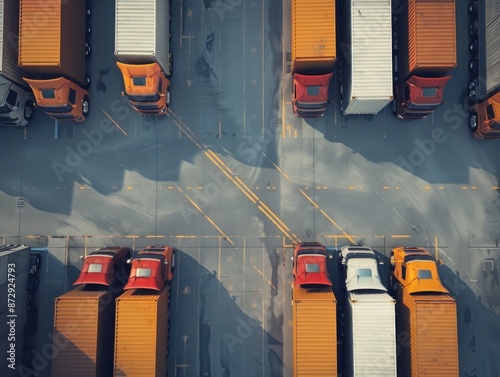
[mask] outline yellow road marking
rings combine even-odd
[[[252,263],[251,264],[256,271],[260,274],[263,279],[264,280],[272,287],[275,289],[277,288],[272,284],[272,282],[271,281],[267,279],[263,273]]]
[[[234,243],[210,217],[204,213],[204,211],[198,206],[194,200],[193,200],[185,193],[183,191],[180,187],[176,187],[192,205],[202,214],[209,223],[213,225],[216,230],[221,233],[221,234],[227,241],[233,245]]]
[[[395,238],[410,238],[410,235],[393,235],[390,237]]]
[[[125,136],[129,136],[127,134],[113,118],[103,109],[101,109],[104,113],[112,122]]]

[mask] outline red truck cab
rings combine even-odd
[[[126,262],[130,257],[130,250],[126,247],[119,247],[109,246],[92,252],[86,256],[82,270],[78,278],[73,284],[75,286],[86,284],[93,284],[97,285],[110,286],[114,279],[124,280],[127,278],[122,276],[126,274]]]
[[[36,106],[46,113],[52,118],[61,122],[84,122],[89,112],[89,92],[85,89],[79,86],[72,81],[60,76],[59,78],[47,80],[38,80],[23,78],[30,86],[33,92],[36,102]]]
[[[163,72],[160,66],[156,63],[137,65],[118,62],[116,63],[122,74],[124,82],[125,90],[124,95],[126,94],[135,110],[145,115],[164,115],[167,111],[167,106],[170,102],[170,92],[169,90],[170,82]]]
[[[471,106],[470,123],[470,127],[474,137],[477,139],[496,139],[500,138],[500,91],[490,98]]]
[[[322,75],[304,75],[295,73],[293,76],[293,85],[292,100],[294,115],[298,117],[323,117],[329,102],[328,97],[329,85],[330,81],[333,76],[333,73]]]
[[[432,78],[415,76],[411,76],[408,80],[403,81],[395,86],[395,106],[394,111],[396,116],[401,119],[419,119],[424,118],[430,114],[444,103],[443,100],[444,88],[451,76],[440,77]]]
[[[149,289],[157,291],[161,290],[165,283],[169,283],[173,278],[173,273],[175,265],[175,251],[172,247],[166,246],[149,246],[139,252],[138,256],[129,261],[131,264],[131,270],[130,277],[123,290],[134,289]]]
[[[293,275],[295,280],[295,284],[305,288],[332,286],[329,276],[327,266],[327,259],[330,257],[327,252],[325,246],[317,242],[302,242],[295,245],[292,259],[293,265]]]

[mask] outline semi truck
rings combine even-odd
[[[396,326],[398,339],[402,339],[400,344],[401,353],[398,359],[398,376],[459,376],[457,318],[456,303],[440,280],[436,261],[427,250],[416,247],[397,247],[391,251],[391,286],[396,298],[397,307]]]
[[[0,125],[9,126],[26,126],[30,120],[33,114],[35,99],[28,86],[22,79],[24,72],[17,64],[17,44],[19,29],[19,0],[0,0]]]
[[[24,329],[27,315],[28,317],[27,309],[28,303],[27,292],[29,269],[29,259],[30,247],[23,245],[4,245],[0,247],[0,318],[2,318],[0,325],[0,351],[3,355],[0,359],[0,375],[8,377],[17,375],[16,371],[22,362],[24,339]]]
[[[317,242],[302,242],[295,245],[293,255],[291,259],[293,266],[293,273],[295,284],[304,288],[332,286],[329,276],[327,265],[327,260],[332,256],[327,253],[325,246]]]
[[[443,96],[446,84],[451,78],[450,72],[457,66],[456,35],[456,21],[455,0],[402,0],[400,4],[400,8],[394,19],[396,34],[394,49],[395,62],[394,83],[394,95],[393,110],[396,116],[401,119],[420,119],[426,117],[443,104]]]
[[[323,117],[329,102],[328,96],[330,80],[333,76],[333,71],[336,58],[336,24],[335,1],[327,0],[291,0],[292,47],[291,58],[291,71],[293,75],[292,102],[294,115],[298,117]]]
[[[70,376],[77,377],[97,376],[106,377],[112,375],[113,367],[113,347],[115,311],[115,298],[119,292],[110,290],[105,287],[94,287],[80,286],[54,299],[55,300],[54,323],[54,348],[58,351],[53,354],[52,365],[52,377],[66,377]]]
[[[351,48],[343,50],[342,69],[342,111],[343,115],[362,114],[376,114],[393,100],[392,39],[392,33],[391,0],[351,0],[343,4],[343,12],[345,45]]]
[[[90,85],[90,77],[86,72],[86,58],[90,55],[91,49],[88,39],[90,28],[88,21],[90,10],[86,6],[85,0],[20,0],[20,12],[18,65],[27,72],[23,79],[32,89],[36,102],[36,106],[58,122],[84,122],[89,112],[89,93],[87,89]]]
[[[372,248],[356,245],[341,247],[341,261],[346,290],[344,315],[345,355],[345,375],[362,377],[381,376],[397,376],[396,359],[396,322],[395,301],[387,292],[387,288],[382,284],[378,269],[379,262]]]
[[[90,252],[84,259],[84,264],[78,279],[72,284],[75,286],[86,284],[87,285],[96,285],[109,286],[116,282],[118,286],[127,281],[128,275],[128,266],[127,261],[131,255],[130,251],[127,247],[109,246]]]
[[[162,115],[166,113],[170,98],[170,82],[168,78],[172,75],[172,55],[169,50],[170,40],[170,0],[115,0],[115,55],[117,59],[117,65],[123,77],[125,91],[121,94],[127,96],[133,108],[144,115]]]
[[[136,258],[127,260],[131,266],[130,277],[124,288],[126,290],[139,288],[160,291],[165,284],[169,284],[173,278],[173,273],[175,266],[175,251],[173,247],[165,246],[149,246],[139,252]]]
[[[116,299],[116,313],[114,347],[114,377],[167,377],[167,366],[169,327],[168,305],[169,301],[169,286],[165,284],[160,291],[136,289],[128,290]]]
[[[331,287],[315,288],[303,288],[292,282],[292,306],[293,346],[293,377],[318,377],[337,376],[337,318],[336,299]]]
[[[472,18],[469,30],[471,35],[470,50],[472,58],[468,66],[474,77],[469,85],[469,96],[472,100],[469,123],[473,136],[477,139],[495,139],[500,138],[500,54],[498,53],[500,46],[498,35],[500,35],[500,7],[497,0],[485,0],[483,1],[472,1],[469,6],[469,13]]]

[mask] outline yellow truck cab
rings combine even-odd
[[[36,106],[53,118],[61,122],[83,122],[86,118],[89,112],[89,92],[71,81],[63,77],[50,80],[36,80],[23,78],[30,85],[36,100]]]
[[[449,293],[441,282],[438,274],[436,262],[432,255],[424,249],[413,247],[400,247],[393,250],[391,257],[391,266],[393,269],[393,277],[399,281],[410,293],[423,292],[438,292]]]

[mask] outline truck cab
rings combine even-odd
[[[295,246],[292,258],[293,266],[293,274],[295,281],[295,285],[299,285],[303,288],[311,288],[332,286],[329,276],[327,266],[327,259],[331,258],[331,255],[328,255],[325,246],[317,242],[302,242],[295,245]]]
[[[395,84],[395,97],[393,110],[398,118],[403,119],[419,119],[424,118],[430,114],[444,103],[443,100],[444,89],[451,76],[431,78],[415,76],[412,76],[408,80]]]
[[[81,272],[78,278],[73,285],[76,286],[87,284],[97,285],[110,286],[115,279],[121,280],[126,280],[126,262],[130,257],[130,250],[125,247],[105,247],[92,252],[84,259],[84,264]]]
[[[340,253],[340,262],[343,268],[346,287],[347,291],[364,290],[387,291],[381,280],[378,269],[379,262],[373,250],[370,248],[358,245],[342,246]]]
[[[11,126],[26,126],[30,120],[33,114],[35,99],[32,93],[11,82],[0,76],[0,125]]]
[[[36,106],[38,107],[52,118],[61,122],[84,122],[89,112],[89,92],[71,81],[63,77],[54,79],[42,80],[38,80],[23,78],[30,86],[34,94],[36,101]]]
[[[121,95],[127,95],[131,103],[135,110],[145,115],[164,115],[167,111],[167,107],[170,102],[170,92],[169,90],[170,82],[162,70],[159,64],[155,63],[136,65],[118,62],[116,63],[122,74],[124,82],[125,92]]]
[[[471,107],[470,122],[470,127],[474,137],[477,139],[496,139],[500,138],[500,92],[499,92],[489,98],[479,103],[475,104]]]
[[[298,117],[323,117],[329,102],[328,97],[329,85],[330,81],[333,76],[333,73],[322,75],[304,75],[295,73],[293,76],[293,83],[292,100],[294,115]]]
[[[399,247],[392,250],[391,255],[391,267],[392,271],[391,280],[393,289],[395,290],[397,281],[411,294],[416,293],[450,293],[442,284],[438,273],[436,261],[428,251],[424,249],[416,247]]]
[[[173,273],[175,265],[175,252],[174,248],[167,246],[149,246],[138,253],[138,256],[128,261],[131,265],[131,270],[130,277],[123,290],[134,289],[149,289],[157,291],[161,290],[165,283],[169,283],[173,278]]]

